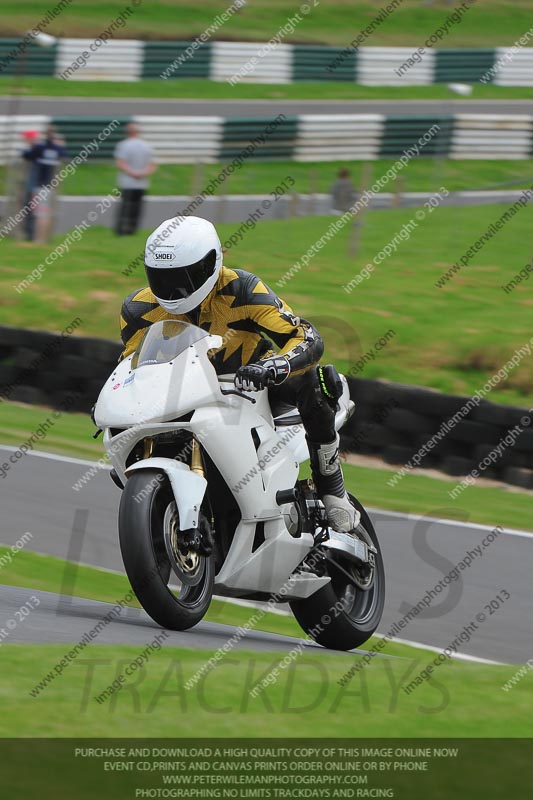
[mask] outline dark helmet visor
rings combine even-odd
[[[214,249],[207,253],[205,257],[192,265],[170,268],[155,268],[146,266],[146,271],[150,288],[154,295],[159,298],[166,301],[185,299],[202,287],[213,274],[216,266],[216,250]]]

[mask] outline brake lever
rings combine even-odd
[[[243,393],[242,393],[235,389],[225,391],[221,389],[221,393],[224,395],[235,395],[244,399],[249,400],[253,405],[257,402],[256,400]]]

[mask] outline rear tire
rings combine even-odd
[[[362,505],[351,495],[349,495],[352,502],[361,514],[360,528],[364,529],[376,549],[373,581],[369,589],[362,590],[348,580],[354,568],[353,562],[334,556],[339,567],[328,561],[327,572],[331,577],[330,583],[307,599],[292,601],[289,604],[296,619],[304,631],[318,643],[326,648],[345,651],[361,646],[372,636],[379,624],[383,611],[385,596],[385,577],[382,557],[376,533],[369,517]],[[333,609],[338,601],[342,601],[344,607],[336,615]]]
[[[193,559],[184,557],[182,552],[176,549],[176,556],[189,572],[181,580],[171,564],[165,544],[164,535],[165,526],[173,524],[173,530],[177,530],[177,513],[168,477],[163,473],[153,469],[134,472],[128,479],[121,498],[119,513],[119,541],[126,572],[134,592],[142,606],[157,624],[164,628],[175,630],[186,630],[197,624],[208,610],[213,592],[215,570],[213,556],[198,555]],[[179,584],[177,589],[171,589],[169,583]]]

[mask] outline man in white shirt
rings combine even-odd
[[[149,176],[155,171],[157,167],[153,160],[153,155],[151,146],[139,136],[139,127],[134,123],[129,123],[126,127],[127,137],[116,145],[114,156],[116,165],[119,171],[117,183],[120,190],[122,199],[118,209],[115,231],[118,235],[129,235],[134,233],[137,229],[140,217],[143,198],[149,185]]]

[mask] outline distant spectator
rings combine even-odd
[[[31,206],[31,202],[36,183],[36,165],[30,162],[24,161],[25,170],[21,188],[20,204],[21,208],[28,209],[25,215],[23,225],[24,235],[27,241],[33,241],[35,220]],[[36,144],[40,137],[39,131],[31,129],[21,133],[24,140],[24,147],[20,154],[24,158],[24,151],[28,150],[32,145]]]
[[[32,166],[29,177],[29,190],[32,196],[32,209],[35,220],[35,241],[41,244],[46,243],[50,235],[53,219],[53,191],[50,185],[59,165],[66,155],[64,141],[57,133],[53,126],[48,126],[44,140],[33,144],[23,152],[23,158],[30,162]]]
[[[339,170],[337,181],[331,186],[332,206],[334,212],[343,213],[349,210],[354,204],[356,196],[356,191],[350,177],[349,169],[343,168]]]
[[[143,198],[149,186],[149,177],[157,168],[153,160],[153,154],[151,146],[139,136],[139,127],[134,123],[129,123],[126,127],[127,137],[116,145],[114,156],[116,165],[119,171],[118,180],[118,186],[121,191],[121,201],[118,208],[115,230],[117,235],[129,235],[135,233],[138,227],[141,213]]]

